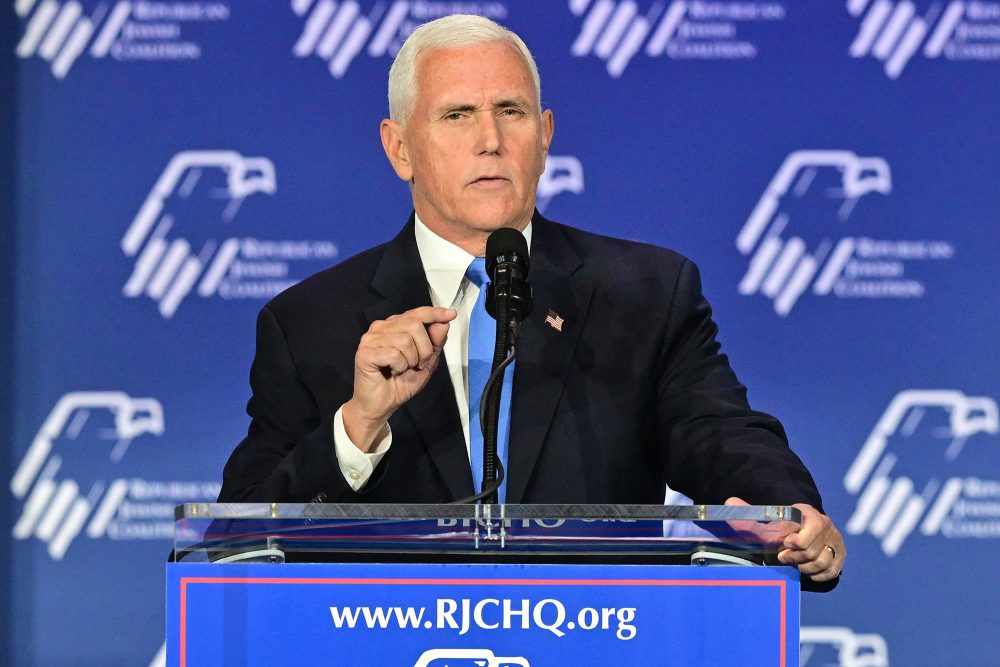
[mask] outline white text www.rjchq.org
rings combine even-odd
[[[375,606],[329,607],[335,628],[458,630],[458,635],[464,635],[471,629],[491,630],[530,629],[545,630],[561,638],[571,631],[613,631],[619,640],[628,641],[636,636],[636,607],[604,608],[585,607],[571,614],[562,602],[554,599],[531,600],[525,599],[517,600],[488,598],[479,600],[465,599],[437,599],[434,610],[427,607]]]

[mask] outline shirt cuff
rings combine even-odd
[[[387,422],[385,428],[386,436],[379,441],[370,452],[366,453],[361,451],[348,436],[343,422],[342,407],[334,414],[333,431],[336,454],[340,469],[345,479],[354,491],[358,491],[368,482],[375,468],[390,448],[392,440],[391,429]]]

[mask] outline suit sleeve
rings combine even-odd
[[[385,463],[376,469],[368,483],[359,493],[350,488],[341,471],[335,452],[333,421],[334,414],[323,414],[314,396],[300,378],[278,320],[267,306],[258,315],[256,352],[250,375],[252,394],[246,409],[252,420],[246,437],[236,448],[225,466],[219,502],[349,502],[362,501],[364,490],[374,486],[384,471]]]
[[[821,499],[812,476],[790,448],[783,427],[774,417],[751,409],[747,401],[746,389],[738,380],[716,339],[718,329],[712,318],[711,308],[702,294],[699,271],[691,261],[685,261],[678,274],[668,320],[658,379],[658,430],[668,485],[700,503],[721,504],[729,497],[738,496],[753,504],[779,504],[808,503],[822,511]]]

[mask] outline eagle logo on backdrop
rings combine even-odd
[[[891,79],[897,79],[915,56],[921,54],[928,59],[943,58],[954,61],[1000,61],[1000,3],[954,0],[946,4],[936,1],[929,4],[923,15],[919,15],[916,4],[910,0],[847,0],[847,11],[860,20],[858,32],[849,49],[849,55],[854,58],[872,57],[882,62],[885,74]]]
[[[880,635],[872,633],[857,633],[847,627],[823,626],[805,626],[800,629],[800,642],[799,667],[823,667],[834,665],[841,667],[889,667],[888,647],[885,639]]]
[[[59,561],[85,525],[88,537],[102,538],[128,493],[128,480],[119,477],[107,485],[104,481],[92,480],[87,489],[80,478],[59,474],[65,472],[75,475],[102,458],[111,466],[119,463],[135,439],[145,434],[162,435],[164,428],[163,410],[159,402],[151,398],[133,398],[121,392],[76,392],[64,395],[48,415],[19,465],[11,482],[11,490],[16,498],[26,501],[12,532],[16,539],[27,539],[33,536],[46,543],[51,557]],[[99,412],[110,418],[84,438],[80,437],[88,422],[99,420]],[[79,440],[91,440],[81,447]]]
[[[620,77],[631,62],[640,52],[651,58],[664,56],[677,60],[752,60],[758,55],[758,45],[744,34],[751,24],[784,21],[786,13],[785,3],[773,1],[739,2],[705,2],[681,0],[648,2],[644,11],[634,0],[568,0],[570,13],[582,19],[581,29],[570,50],[574,57],[595,56],[605,62],[608,74],[613,78]]]
[[[89,538],[109,537],[115,540],[146,539],[170,539],[173,529],[173,506],[181,502],[213,501],[219,490],[218,482],[151,481],[142,477],[141,456],[125,456],[137,446],[145,446],[150,440],[148,436],[163,436],[165,428],[163,407],[157,399],[146,397],[133,397],[120,391],[84,391],[67,393],[58,400],[29,446],[11,481],[11,493],[24,504],[12,530],[13,538],[24,540],[35,537],[45,543],[51,559],[61,560],[75,539],[84,531]]]
[[[536,206],[540,212],[544,212],[555,196],[564,192],[579,194],[584,193],[584,174],[583,167],[579,159],[573,156],[561,156],[547,155],[545,168],[539,180],[536,196]]]
[[[257,195],[274,195],[277,190],[276,170],[273,163],[265,157],[247,157],[233,150],[200,150],[180,152],[169,161],[122,238],[121,248],[125,255],[134,259],[133,271],[121,291],[128,298],[145,296],[156,302],[161,315],[168,319],[174,316],[183,301],[193,291],[202,298],[218,296],[228,299],[267,299],[295,283],[293,265],[304,261],[310,266],[297,272],[301,278],[328,265],[338,254],[337,247],[330,241],[266,240],[244,236],[233,236],[236,218],[246,200]]]
[[[264,239],[248,236],[234,236],[234,232],[248,224],[258,229],[263,226],[259,209],[241,215],[245,203],[261,195],[273,195],[278,191],[275,165],[266,157],[249,157],[230,150],[181,151],[169,161],[124,234],[120,245],[124,254],[135,262],[121,293],[128,298],[146,297],[156,302],[160,314],[168,320],[176,314],[183,301],[194,293],[200,298],[247,299],[268,299],[305,277],[331,264],[338,254],[338,247],[330,241],[312,240]],[[583,167],[575,156],[549,156],[538,187],[538,208],[543,211],[555,196],[564,192],[583,193],[584,183]]]
[[[878,239],[863,235],[841,235],[838,231],[851,229],[859,232],[872,225],[872,214],[867,210],[857,210],[862,199],[867,202],[877,195],[888,196],[892,191],[892,175],[888,162],[882,157],[864,157],[847,150],[799,150],[787,155],[736,237],[736,248],[750,261],[737,289],[740,294],[748,296],[761,294],[772,301],[775,312],[782,317],[787,316],[807,290],[818,296],[832,295],[843,298],[920,298],[926,290],[925,283],[906,274],[909,267],[915,261],[952,259],[953,247],[945,241]]]
[[[53,76],[63,80],[80,57],[87,55],[94,59],[105,59],[110,55],[115,61],[176,61],[195,60],[201,57],[200,41],[187,34],[194,24],[208,24],[226,21],[230,18],[230,7],[224,2],[179,2],[162,3],[122,0],[113,3],[99,2],[89,16],[79,1],[33,0],[14,0],[15,13],[23,21],[24,32],[16,47],[16,55],[23,59],[37,56],[49,63]]]
[[[1000,469],[1000,448],[997,441],[1000,425],[997,401],[987,396],[969,396],[957,390],[906,390],[896,396],[876,424],[844,478],[845,489],[857,498],[857,505],[845,528],[849,534],[869,533],[876,538],[887,557],[896,555],[907,539],[916,530],[928,537],[940,534],[947,538],[1000,538],[1000,481],[978,477],[984,471]]]

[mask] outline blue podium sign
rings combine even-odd
[[[345,564],[178,564],[167,567],[167,664],[171,666],[216,665],[398,665],[408,667],[557,667],[600,664],[614,660],[633,666],[704,665],[782,666],[798,664],[799,576],[792,568],[623,565]]]

